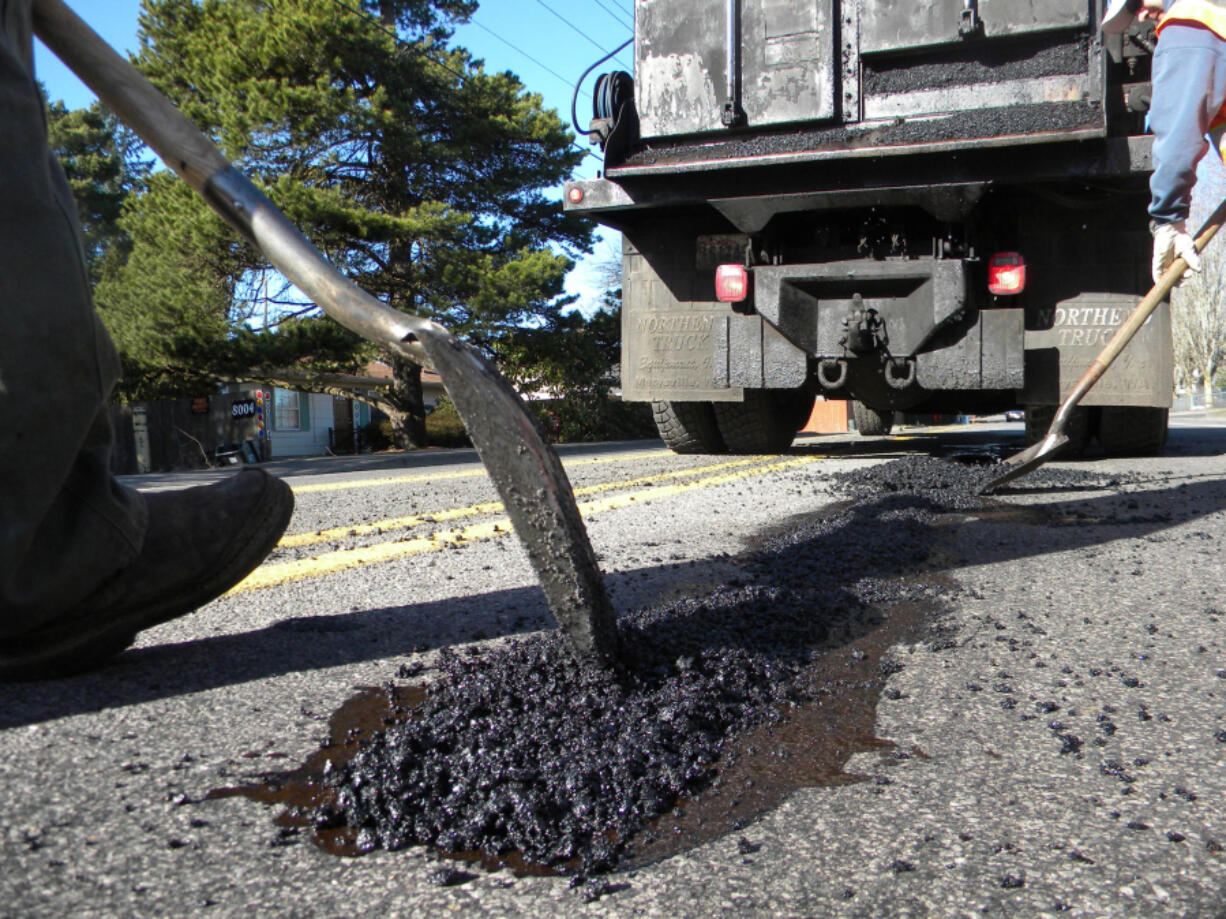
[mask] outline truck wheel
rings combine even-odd
[[[726,449],[720,436],[711,404],[704,402],[654,402],[652,406],[655,424],[662,440],[675,454],[725,453]]]
[[[1159,454],[1165,445],[1168,431],[1168,408],[1126,406],[1122,407],[1101,407],[1099,416],[1098,437],[1105,451],[1111,456],[1150,456]]]
[[[1068,442],[1062,449],[1060,454],[1066,457],[1077,458],[1082,456],[1089,444],[1092,434],[1092,408],[1079,406],[1073,410],[1064,432],[1069,438]],[[1025,444],[1029,446],[1039,442],[1044,438],[1055,416],[1058,406],[1054,405],[1030,405],[1025,407]]]
[[[762,390],[745,390],[742,403],[712,403],[720,435],[729,452],[736,454],[773,454],[785,452],[791,444],[796,432],[794,421],[797,413],[789,410],[785,394]]]
[[[816,395],[803,389],[795,390],[777,390],[771,391],[779,406],[782,413],[785,425],[793,432],[799,432],[808,422],[812,414],[816,399]]]
[[[853,411],[856,428],[861,436],[881,436],[888,435],[892,430],[894,419],[894,411],[880,412],[865,405],[856,399],[853,404]]]

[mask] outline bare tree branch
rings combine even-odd
[[[1226,355],[1226,241],[1214,240],[1201,255],[1201,270],[1183,283],[1172,296],[1172,327],[1176,372],[1179,382],[1190,389],[1197,384],[1203,387],[1206,407],[1213,406],[1213,381]],[[1193,224],[1203,219],[1216,205],[1226,192],[1226,178],[1221,163],[1214,157],[1206,157],[1200,169],[1193,211]]]

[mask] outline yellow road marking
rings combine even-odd
[[[792,468],[829,458],[823,455],[812,455],[780,461],[749,469],[715,475],[689,482],[657,487],[633,494],[612,496],[598,501],[580,502],[579,508],[581,515],[586,516],[639,503],[640,496],[648,501],[664,498],[669,498],[693,490],[724,484],[743,479]]]
[[[370,524],[337,527],[284,536],[278,544],[278,548],[294,548],[359,536],[382,534],[389,530],[408,529],[432,522],[439,523],[467,517],[504,511],[503,502],[487,502],[470,506],[383,520]]]
[[[390,530],[410,529],[424,524],[445,522],[492,513],[499,513],[505,510],[503,502],[486,502],[468,506],[387,519],[370,524],[350,525],[294,534],[281,538],[278,548],[295,548],[360,536],[378,535]],[[628,488],[663,479],[672,479],[751,464],[761,461],[761,456],[739,460],[663,472],[652,475],[591,485],[574,489],[575,498],[622,488]]]
[[[510,533],[513,528],[508,517],[500,517],[495,520],[467,526],[447,532],[383,543],[367,547],[338,550],[310,558],[268,564],[261,567],[225,594],[231,596],[360,567],[439,550],[451,546],[486,540]],[[693,491],[809,464],[828,457],[821,455],[811,455],[714,475],[688,482],[644,489],[636,493],[618,495],[579,504],[580,515],[587,517],[610,510],[670,497]]]
[[[486,472],[483,466],[478,465],[474,468],[451,472],[424,474],[411,474],[345,481],[298,485],[292,487],[294,494],[307,494],[405,484],[428,483],[483,476]],[[570,460],[563,464],[565,468],[617,462],[669,455],[667,451],[661,450],[645,451],[608,457],[594,457]]]

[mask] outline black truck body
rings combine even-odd
[[[1023,406],[1037,430],[1149,286],[1150,239],[1146,213],[1151,138],[1144,135],[1153,26],[1106,41],[1099,33],[1102,0],[749,0],[635,0],[635,75],[603,80],[591,137],[605,149],[603,177],[567,184],[564,204],[624,233],[622,390],[626,399],[652,401],[664,439],[678,451],[753,452],[784,449],[817,397],[854,400],[862,431],[886,431],[894,412],[983,414]],[[1163,306],[1084,402],[1073,447],[1096,435],[1110,451],[1144,453],[1162,447],[1172,389],[1170,318]],[[723,303],[715,292],[719,265],[741,265],[750,283],[745,299]],[[993,294],[994,263],[1014,268],[1025,262],[1022,292]]]

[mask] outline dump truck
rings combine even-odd
[[[1144,133],[1154,44],[1153,23],[1136,23],[1126,36],[1102,37],[1099,0],[635,0],[634,73],[610,72],[595,81],[590,137],[604,152],[598,178],[571,182],[563,189],[564,208],[621,231],[623,242],[621,386],[624,399],[651,402],[662,439],[676,452],[774,453],[788,448],[818,398],[853,401],[856,426],[864,434],[888,434],[896,413],[984,415],[1024,407],[1029,440],[1042,437],[1058,404],[1150,286],[1147,203],[1152,139]],[[1085,400],[1069,426],[1071,452],[1097,439],[1110,454],[1159,452],[1166,440],[1173,372],[1169,308],[1162,306]]]

